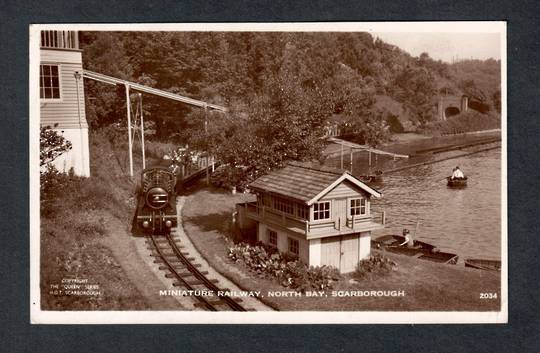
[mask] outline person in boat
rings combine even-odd
[[[464,179],[464,177],[465,177],[463,173],[459,168],[459,166],[455,166],[457,167],[453,169],[453,173],[451,177],[451,179]]]
[[[403,235],[405,239],[403,243],[399,244],[399,246],[402,246],[407,245],[407,247],[413,247],[414,245],[414,241],[410,235],[410,232],[407,228],[403,229]]]

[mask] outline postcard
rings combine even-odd
[[[326,22],[322,23],[37,24],[30,26],[30,136],[31,322],[36,324],[151,323],[506,323],[508,319],[507,252],[506,22]]]

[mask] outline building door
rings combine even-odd
[[[358,255],[359,243],[358,234],[353,234],[351,235],[345,235],[341,237],[340,258],[340,266],[339,268],[341,273],[345,273],[354,271],[356,267],[359,260],[359,253]]]
[[[340,268],[340,238],[338,235],[337,237],[321,238],[321,264],[323,265],[332,266],[338,269]]]

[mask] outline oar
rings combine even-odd
[[[417,221],[415,229],[414,235],[411,240],[410,239],[408,246],[410,243],[410,247],[413,247],[414,245],[414,240],[416,239],[416,235],[418,230],[419,224],[419,219],[417,219]]]

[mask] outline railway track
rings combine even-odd
[[[195,307],[202,308],[211,311],[247,311],[243,306],[239,304],[240,298],[234,299],[228,296],[220,296],[217,292],[224,291],[216,285],[217,281],[209,279],[205,276],[209,273],[204,271],[200,271],[197,264],[192,264],[193,258],[190,258],[188,253],[182,251],[180,247],[171,235],[154,235],[148,237],[147,243],[151,245],[150,250],[153,250],[152,256],[156,258],[154,262],[160,264],[160,270],[168,271],[165,277],[177,280],[172,284],[178,287],[182,287],[194,293],[205,293],[205,295],[196,295],[190,296],[196,300]]]

